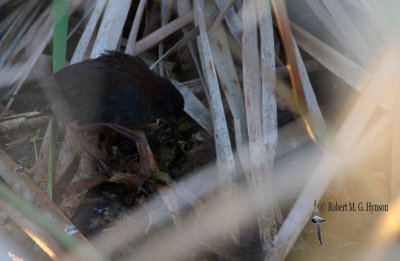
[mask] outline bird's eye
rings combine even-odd
[[[171,114],[175,112],[175,110],[174,109],[170,109],[169,111]]]

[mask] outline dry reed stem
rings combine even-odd
[[[63,142],[62,143],[56,165],[53,177],[53,184],[57,184],[64,176],[65,175],[67,170],[73,161],[73,160],[76,155],[81,149],[78,141],[72,129],[67,127]]]
[[[207,96],[208,96],[208,92],[206,86],[201,68],[200,63],[197,56],[197,52],[196,52],[194,43],[191,38],[190,41],[187,42],[187,46],[189,49],[190,54],[193,60],[195,67],[200,79],[201,85],[206,95]],[[177,2],[177,7],[178,15],[181,17],[190,10],[190,1],[188,0],[182,0]],[[196,28],[190,31],[185,26],[182,30],[185,36],[185,37],[189,37]],[[213,132],[208,132],[211,133]]]
[[[225,116],[220,93],[218,81],[216,73],[214,60],[211,49],[206,29],[204,9],[200,0],[194,0],[195,18],[200,30],[200,36],[198,40],[199,49],[203,72],[207,85],[209,94],[209,98],[208,103],[209,103],[211,119],[213,124],[214,136],[216,149],[217,167],[219,170],[219,181],[221,186],[225,191],[226,193],[231,194],[235,190],[235,186],[232,175],[235,167],[235,161],[234,163],[232,148],[230,142]]]
[[[301,118],[299,118],[279,128],[279,132],[277,145],[276,152],[276,157],[280,157],[308,142],[311,141],[307,131],[306,126],[304,122]]]
[[[224,30],[222,26],[217,26],[210,36],[210,44],[215,63],[216,70],[221,84],[221,88],[223,91],[230,108],[233,118],[238,120],[243,124],[240,124],[240,134],[235,131],[235,136],[240,135],[242,141],[240,144],[236,144],[238,150],[244,151],[242,153],[238,153],[239,157],[244,157],[240,162],[248,162],[248,152],[246,152],[244,147],[247,143],[248,135],[247,133],[245,107],[243,94],[235,68],[231,53],[230,53],[228,41]]]
[[[176,19],[157,30],[153,32],[137,42],[135,46],[134,55],[137,55],[143,52],[157,44],[161,41],[163,40],[173,33],[182,28],[188,24],[193,21],[193,11],[189,11],[188,13],[181,17]]]
[[[299,70],[300,76],[301,81],[303,86],[306,102],[308,109],[309,112],[314,121],[318,122],[322,127],[324,125],[324,121],[317,100],[306,69],[304,63],[304,62],[300,54],[300,52],[296,44],[295,43],[294,37],[292,35],[292,40],[294,44],[295,51],[297,64]]]
[[[316,60],[322,65],[329,70],[338,77],[350,85],[354,88],[358,87],[362,88],[365,86],[360,86],[357,84],[362,77],[366,77],[367,73],[364,68],[360,66],[340,53],[317,38],[300,27],[296,24],[292,22],[291,25],[293,30],[293,34],[295,38],[298,45],[308,53]],[[358,89],[359,92],[363,89]]]
[[[184,98],[185,102],[184,107],[184,111],[195,121],[205,130],[212,136],[213,130],[210,115],[208,110],[198,98],[194,95],[190,89],[181,83],[176,81],[172,81],[172,82]]]
[[[52,119],[51,117],[48,121],[47,127],[43,138],[41,147],[39,153],[38,159],[34,167],[34,172],[32,178],[43,192],[46,192],[47,188],[47,173],[48,163],[50,148],[51,135],[52,123]]]
[[[233,7],[230,7],[227,13],[224,18],[231,33],[233,37],[237,42],[237,43],[241,44],[242,34],[241,36],[242,28],[242,23],[240,18],[237,14]],[[222,10],[223,6],[227,4],[229,2],[234,2],[231,0],[215,0],[215,2],[220,10]]]
[[[36,112],[26,112],[28,113],[24,113],[10,116],[0,119],[0,132],[9,132],[22,128],[29,128],[33,129],[38,128],[48,121],[48,116],[44,114]]]
[[[261,0],[257,0],[257,8],[258,22],[260,30],[260,40],[261,82],[261,110],[263,134],[263,144],[265,147],[265,152],[264,169],[268,172],[264,174],[271,184],[273,168],[275,158],[278,136],[277,107],[275,92],[276,82],[275,59],[274,34],[270,7],[268,2]],[[272,192],[272,186],[271,190],[268,194],[269,200],[274,207],[275,216],[278,223],[282,223],[283,219],[280,209],[275,197]]]
[[[126,47],[125,52],[132,55],[134,53],[137,36],[143,13],[147,0],[140,0],[131,29],[130,33],[129,34],[128,41]]]
[[[348,43],[344,34],[340,29],[329,12],[321,1],[322,0],[305,0],[306,3],[313,12],[317,17],[319,20],[329,31],[336,39],[347,51],[351,51],[353,49],[352,48]]]
[[[371,54],[371,50],[365,41],[360,33],[358,28],[353,22],[348,14],[344,8],[341,2],[325,0],[321,0],[337,25],[342,32],[346,39],[349,47],[353,52],[360,62],[364,67],[373,61],[373,57]]]
[[[106,50],[113,50],[117,49],[125,22],[129,9],[130,9],[131,1],[121,0],[111,0],[113,1],[108,1],[98,33],[96,39],[95,44],[91,52],[90,58],[96,58],[102,54]]]
[[[375,31],[382,35],[380,36],[383,38],[389,39],[388,38],[390,34],[388,28],[387,28],[382,20],[372,8],[367,1],[356,2],[356,1],[349,0],[345,0],[346,3],[360,10],[363,14],[367,16],[367,20],[368,19],[379,29]]]
[[[76,47],[73,55],[71,59],[70,64],[73,64],[82,61],[84,58],[84,56],[94,33],[96,26],[105,6],[107,2],[107,0],[98,0],[96,3],[94,10],[93,10],[88,22],[85,27],[84,31]]]
[[[304,61],[304,63],[306,70],[308,74],[314,72],[320,71],[323,68],[320,63],[315,60],[306,60],[308,61]],[[195,90],[200,86],[201,82],[199,78],[197,78],[181,83],[194,90],[193,91],[193,92],[197,93],[200,92]],[[279,78],[285,78],[289,77],[289,73],[286,66],[278,66],[280,67],[276,67],[276,77]],[[243,77],[240,75],[238,75],[239,80],[241,81]]]
[[[340,53],[304,30],[296,24],[292,23],[293,32],[297,42],[302,48],[316,59],[322,65],[353,88],[358,92],[362,92],[365,87],[358,84],[361,78],[366,78],[371,77],[369,72]],[[388,111],[394,101],[395,93],[394,89],[392,88],[385,93],[385,97],[381,100],[380,105],[384,110]]]
[[[274,35],[272,21],[271,11],[269,5],[266,1],[258,0],[257,3],[257,8],[258,22],[260,29],[260,50],[261,72],[262,112],[263,143],[266,148],[266,168],[271,176],[273,168],[273,165],[278,136],[277,111],[277,107],[275,95],[276,76],[275,63]]]
[[[262,117],[262,96],[260,62],[258,47],[257,23],[256,8],[256,1],[247,0],[243,2],[243,30],[242,35],[243,83],[249,140],[249,150],[252,181],[251,186],[258,211],[257,215],[261,245],[264,250],[269,249],[277,229],[275,219],[275,212],[271,209],[265,209],[261,206],[265,203],[260,200],[271,202],[271,187],[268,170],[265,161],[267,160],[266,149],[264,145]]]
[[[292,34],[286,6],[285,2],[283,1],[272,0],[272,4],[277,22],[281,40],[282,40],[287,62],[290,69],[290,78],[297,109],[302,118],[304,119],[308,127],[309,132],[315,142],[325,149],[326,145],[326,129],[324,121],[312,87],[299,50]]]

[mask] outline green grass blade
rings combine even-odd
[[[53,0],[53,18],[54,16],[53,24],[54,28],[53,41],[53,71],[54,73],[61,69],[65,67],[66,61],[67,34],[68,28],[68,23],[69,5],[68,0]]]
[[[68,0],[53,0],[53,24],[54,28],[53,37],[53,73],[65,67],[66,63],[66,57],[67,37],[68,27],[69,5]],[[56,151],[56,146],[58,138],[58,125],[56,120],[52,120],[52,127],[51,142],[50,146],[48,166],[47,189],[47,193],[50,199],[52,199],[53,173],[54,171],[54,166]]]

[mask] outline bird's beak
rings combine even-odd
[[[175,119],[169,119],[168,122],[173,133],[175,140],[178,141],[179,134],[179,130],[177,120]]]

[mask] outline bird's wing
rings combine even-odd
[[[316,216],[319,216],[318,209],[316,204],[316,200],[314,200],[314,212]]]
[[[59,92],[68,103],[74,119],[85,122],[90,122],[95,118],[97,118],[99,109],[98,108],[101,103],[105,91],[107,87],[112,88],[107,82],[107,75],[101,66],[95,60],[88,60],[83,62],[71,65],[60,71],[55,74]],[[53,103],[58,103],[58,99],[53,99]]]
[[[321,231],[321,225],[318,221],[316,225],[317,225],[317,233],[318,239],[320,243],[321,247],[322,247]]]

